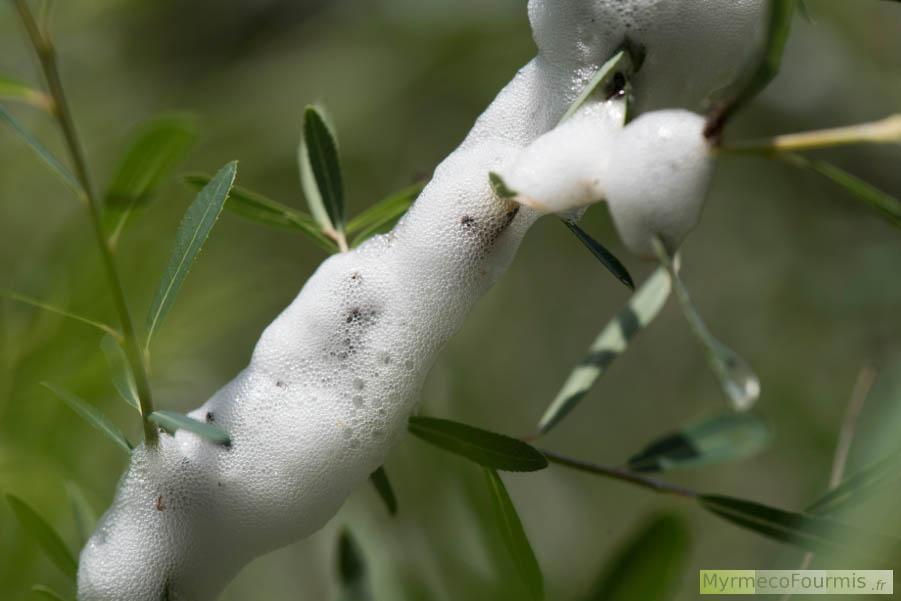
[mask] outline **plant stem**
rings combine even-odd
[[[695,491],[652,478],[644,476],[623,468],[604,466],[565,456],[551,451],[541,450],[547,459],[551,462],[585,472],[625,482],[652,490],[657,493],[668,494],[686,498],[696,498],[701,495]]]
[[[718,148],[719,152],[731,154],[770,154],[780,152],[793,152],[820,149],[854,144],[869,143],[881,144],[901,142],[901,114],[897,114],[878,121],[843,127],[781,135],[769,139],[734,143]]]
[[[157,427],[146,419],[153,410],[151,391],[141,352],[135,333],[133,322],[128,309],[122,284],[113,256],[112,250],[104,233],[102,221],[102,205],[93,190],[86,162],[62,84],[56,60],[56,54],[48,34],[41,31],[25,0],[14,0],[26,30],[39,60],[54,107],[54,113],[61,130],[75,170],[75,174],[83,190],[83,199],[87,206],[91,223],[122,330],[124,349],[134,375],[142,415],[145,441],[149,445],[154,445],[158,438]]]

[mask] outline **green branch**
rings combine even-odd
[[[120,322],[126,355],[134,373],[143,421],[145,441],[152,446],[158,439],[157,427],[146,418],[153,412],[151,392],[142,354],[135,333],[133,322],[128,309],[120,276],[116,267],[112,250],[103,228],[101,202],[94,192],[82,147],[78,137],[59,73],[55,50],[48,35],[40,29],[25,0],[14,0],[26,31],[39,60],[53,104],[53,113],[58,123],[75,170],[75,176],[81,186],[106,276],[111,290],[114,305]]]

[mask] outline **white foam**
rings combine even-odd
[[[415,205],[391,233],[374,238],[354,251],[325,260],[294,301],[263,332],[248,367],[191,415],[212,421],[232,434],[232,448],[222,448],[185,432],[163,437],[157,449],[137,448],[112,505],[82,553],[78,581],[80,601],[160,601],[167,589],[169,600],[213,600],[243,565],[258,555],[311,534],[333,516],[350,492],[381,464],[417,402],[420,387],[436,355],[478,299],[504,271],[538,212],[495,197],[489,186],[488,171],[509,169],[531,143],[552,129],[594,71],[620,46],[625,35],[647,46],[648,62],[635,87],[641,108],[687,103],[695,107],[753,46],[765,1],[531,0],[528,9],[541,54],[516,76],[478,121],[464,143],[441,164]],[[621,203],[644,202],[632,188],[653,177],[672,178],[674,170],[659,170],[643,155],[652,139],[640,118],[621,135],[634,163],[609,150],[609,194],[614,215],[628,242],[642,246],[646,212],[622,209]],[[558,149],[571,134],[575,148],[604,147],[612,104],[605,110],[586,110],[571,124],[526,151],[522,165],[542,156],[541,144]],[[544,166],[533,164],[533,184],[550,186],[546,195],[586,203],[596,190],[583,193],[566,188],[595,166],[579,152],[576,164],[557,161],[560,178],[542,183]],[[701,180],[694,176],[681,190],[698,189]],[[667,209],[654,195],[650,212]],[[671,119],[678,133],[689,118]],[[681,160],[670,148],[664,157]]]

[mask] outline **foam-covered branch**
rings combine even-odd
[[[457,150],[441,164],[415,204],[393,231],[325,261],[280,316],[263,332],[248,367],[190,415],[228,430],[232,445],[217,446],[189,432],[161,436],[158,446],[137,448],[114,502],[80,557],[79,598],[83,601],[210,600],[250,559],[315,532],[335,514],[350,492],[381,465],[418,401],[420,388],[434,358],[481,296],[507,268],[529,226],[545,211],[571,211],[608,197],[618,225],[629,247],[645,255],[651,235],[659,235],[675,246],[696,221],[710,169],[700,118],[680,110],[649,114],[623,129],[625,97],[591,99],[559,128],[557,124],[601,66],[626,44],[642,48],[646,60],[632,82],[638,114],[662,108],[697,108],[708,94],[730,82],[760,41],[765,0],[531,0],[529,14],[539,52],[500,93]],[[523,203],[498,196],[489,182],[488,172],[508,173]]]

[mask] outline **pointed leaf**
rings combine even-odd
[[[65,184],[80,197],[84,194],[81,186],[76,179],[68,169],[9,113],[0,105],[0,121],[6,122],[10,127],[55,174],[60,177]]]
[[[0,75],[0,99],[6,99],[21,102],[46,111],[51,112],[52,100],[48,95],[41,91],[35,89],[25,83],[6,76]]]
[[[560,120],[560,124],[572,117],[587,101],[607,88],[609,83],[619,74],[627,79],[633,75],[640,67],[644,57],[640,56],[635,47],[627,44],[625,48],[619,51],[605,63],[601,66]],[[600,98],[604,101],[608,98]]]
[[[629,468],[637,472],[654,472],[736,461],[755,455],[766,448],[771,439],[771,433],[765,421],[757,415],[750,413],[728,413],[697,423],[653,441],[639,453],[629,459]]]
[[[64,601],[63,597],[52,589],[43,585],[34,585],[31,589],[32,594],[37,597],[51,601]]]
[[[70,506],[79,536],[82,545],[85,544],[93,531],[97,520],[97,516],[81,489],[74,482],[66,481],[66,489]]]
[[[517,197],[518,193],[510,188],[499,173],[493,172],[489,172],[489,183],[493,192],[500,198],[507,199],[513,199]]]
[[[574,222],[570,220],[564,219],[563,222],[579,240],[601,263],[608,271],[622,283],[631,290],[635,291],[635,285],[632,277],[621,261],[600,243],[594,239],[583,230]]]
[[[166,179],[177,164],[185,158],[196,139],[196,129],[193,117],[185,115],[168,115],[155,118],[142,125],[131,140],[112,179],[105,197],[106,204],[125,206],[146,201],[153,195],[160,184]]]
[[[538,427],[541,433],[546,433],[559,423],[569,412],[573,410],[618,357],[625,352],[633,338],[653,321],[662,309],[671,292],[671,281],[666,271],[662,268],[655,271],[631,298],[625,308],[618,313],[616,317],[607,324],[592,344],[587,355],[574,369],[540,420]]]
[[[170,309],[183,282],[221,212],[235,179],[237,162],[231,162],[222,168],[200,192],[187,210],[180,224],[170,258],[147,317],[147,334],[145,348],[149,348],[153,336]]]
[[[344,191],[336,139],[319,110],[309,105],[304,112],[302,139],[298,151],[298,156],[302,185],[311,213],[323,230],[340,232],[344,230],[345,217],[344,210]]]
[[[414,416],[409,419],[408,428],[410,433],[425,441],[446,451],[459,455],[486,467],[506,471],[537,471],[547,467],[547,459],[538,451],[522,441],[509,437],[448,420]]]
[[[723,391],[735,410],[742,411],[750,409],[758,400],[760,393],[760,381],[746,361],[728,347],[713,336],[691,299],[688,290],[677,273],[673,261],[661,240],[657,237],[654,241],[654,247],[659,260],[667,270],[673,282],[677,298],[683,313],[697,339],[701,343],[711,369],[716,376]]]
[[[370,479],[373,485],[382,499],[390,515],[393,516],[397,514],[398,508],[398,503],[394,491],[384,467],[380,467],[370,475]]]
[[[901,540],[875,533],[862,531],[825,518],[787,511],[746,500],[716,495],[702,495],[697,499],[704,509],[741,527],[751,530],[768,538],[797,546],[810,551],[840,552],[856,554],[881,564],[901,556]]]
[[[729,100],[716,110],[708,122],[705,135],[710,138],[718,138],[727,122],[767,87],[779,72],[784,52],[791,29],[792,21],[796,8],[796,0],[770,0],[770,12],[764,51],[757,63],[747,74],[742,74],[737,82],[731,86],[733,91]]]
[[[46,382],[40,383],[69,406],[72,410],[90,424],[103,433],[111,440],[128,453],[132,451],[132,446],[121,431],[105,415],[92,405],[71,392]]]
[[[74,580],[77,572],[77,562],[71,551],[66,545],[55,529],[30,506],[21,499],[9,493],[6,497],[20,526],[37,542],[49,558],[67,577]]]
[[[835,183],[879,213],[893,225],[901,228],[901,200],[886,193],[865,181],[832,164],[822,161],[811,160],[796,154],[777,155],[784,161],[797,167],[811,169]]]
[[[531,599],[538,600],[544,599],[543,577],[538,563],[518,515],[502,480],[496,471],[486,468],[484,472],[491,492],[492,504],[495,516],[498,522],[504,544],[522,581]]]
[[[230,436],[222,429],[214,425],[199,421],[185,415],[170,411],[154,411],[148,418],[149,421],[155,423],[168,432],[173,433],[179,430],[186,430],[205,438],[214,443],[226,446],[231,444]]]
[[[369,580],[367,567],[362,552],[351,533],[345,529],[340,533],[338,553],[338,572],[341,588],[339,601],[372,601],[373,597]]]
[[[410,207],[424,187],[424,183],[416,183],[401,190],[377,203],[349,222],[346,233],[351,236],[356,235],[351,246],[357,246],[374,235],[388,231]]]
[[[107,334],[101,341],[101,347],[110,369],[113,384],[121,398],[140,413],[141,409],[135,382],[125,352],[117,341]]]
[[[272,227],[302,232],[308,236],[321,247],[329,252],[337,252],[338,248],[333,241],[323,236],[319,227],[309,214],[280,203],[254,191],[238,186],[234,186],[224,207],[233,213],[251,221]],[[199,188],[209,183],[211,177],[204,174],[190,174],[185,177],[185,181]]]
[[[673,514],[664,514],[656,517],[644,525],[621,546],[605,567],[602,574],[585,601],[664,601],[672,598],[678,588],[685,569],[691,544],[690,530],[684,520]]]
[[[806,509],[808,513],[819,515],[827,515],[864,500],[871,494],[885,485],[889,481],[898,477],[901,466],[901,453],[894,453],[875,462],[842,481],[838,486],[821,497]]]
[[[114,330],[111,326],[87,317],[67,311],[63,309],[47,304],[37,299],[9,290],[0,290],[0,297],[6,298],[44,310],[93,327],[111,336],[120,337],[119,333]]]

